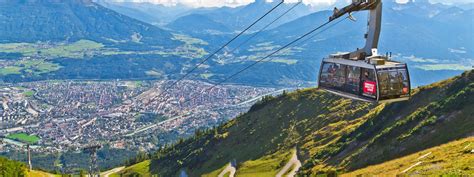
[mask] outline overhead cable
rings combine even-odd
[[[170,85],[164,88],[163,91],[157,96],[160,97],[163,93],[167,93],[170,88],[174,87],[177,83],[181,81],[198,68],[207,61],[214,56],[223,49],[243,34],[269,14],[273,11],[278,7],[284,3],[284,1],[282,0],[281,2],[276,5],[259,18],[246,28],[237,35],[233,37],[233,38],[226,43],[217,50],[215,51],[206,58],[200,62],[190,70],[187,73],[177,80]]]
[[[223,80],[204,90],[204,92],[212,89],[220,85],[229,80],[259,63],[264,61],[264,60],[285,49],[299,41],[304,38],[309,36],[310,37],[306,39],[301,42],[304,42],[308,40],[325,31],[341,22],[346,19],[350,17],[351,16],[347,16],[347,17],[342,19],[325,29],[311,36],[310,35],[316,31],[320,29],[329,24],[332,20],[325,23],[317,27],[301,36],[280,48],[274,51],[262,58],[249,65],[235,73]],[[191,97],[193,98],[188,99],[182,103],[185,103],[196,97]],[[302,43],[297,43],[300,44]],[[269,61],[272,59],[268,60]]]

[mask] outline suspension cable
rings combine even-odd
[[[237,49],[241,47],[248,42],[253,38],[265,30],[269,27],[274,23],[280,19],[285,15],[288,13],[300,4],[302,3],[302,1],[298,1],[297,3],[292,6],[292,7],[287,10],[286,11],[271,22],[258,31],[241,43],[239,45],[229,52],[230,53],[234,53]]]
[[[279,52],[293,44],[306,37],[309,36],[308,38],[296,44],[299,45],[305,42],[319,34],[333,27],[338,24],[344,20],[349,18],[351,16],[347,16],[347,17],[342,19],[322,30],[321,31],[310,36],[309,35],[325,26],[331,22],[333,21],[329,21],[306,33],[302,36],[289,43],[286,45],[271,53],[261,59],[256,61],[252,64],[248,66],[243,69],[220,82],[219,82],[208,88],[203,90],[202,92],[205,92],[214,88],[222,84],[228,80],[232,78],[246,70],[270,57],[271,56]],[[196,95],[186,100],[185,101],[179,104],[185,104],[200,95]],[[268,60],[269,61],[273,59]]]
[[[318,32],[313,34],[314,35],[309,36],[308,38],[298,42],[298,43],[294,45],[297,46],[298,46],[302,44],[307,42],[309,40],[324,32],[340,23],[345,20],[350,18],[350,16],[347,16],[347,17],[340,19],[339,20]],[[292,48],[288,48],[286,49],[290,49]]]
[[[274,51],[262,58],[258,60],[244,68],[235,73],[223,80],[204,90],[203,92],[210,90],[220,85],[248,69],[270,57],[284,49],[286,49],[290,46],[320,29],[329,24],[333,20],[330,20],[308,32],[296,39]],[[346,19],[350,17],[351,16],[347,16],[325,29],[315,34],[304,40],[300,43],[305,42],[310,39],[323,32],[327,30]],[[198,95],[195,96],[190,98],[184,101],[183,104],[193,99]],[[273,59],[268,60],[269,61]]]
[[[239,37],[243,34],[253,26],[260,21],[269,14],[273,11],[278,7],[284,3],[284,0],[283,0],[275,6],[259,18],[250,25],[247,27],[237,35],[235,36],[221,47],[206,58],[200,62],[190,70],[184,75],[180,78],[174,82],[169,86],[165,87],[164,91],[159,94],[158,97],[160,97],[163,93],[167,93],[170,88],[174,87],[177,83],[181,81],[194,71],[211,58]]]

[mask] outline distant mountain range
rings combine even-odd
[[[171,22],[184,15],[189,14],[189,10],[190,11],[194,10],[192,8],[184,6],[164,6],[159,4],[145,3],[123,2],[118,2],[103,0],[95,0],[96,3],[120,13],[145,22],[156,25],[161,26],[165,25]]]
[[[474,27],[474,21],[469,19],[474,18],[474,10],[464,10],[458,7],[424,2],[401,4],[384,2],[382,29],[379,45],[379,53],[391,52],[395,55],[393,59],[409,63],[412,71],[412,78],[415,85],[424,85],[443,78],[438,76],[446,75],[439,72],[450,72],[457,69],[448,66],[467,66],[463,69],[471,69],[474,64]],[[354,13],[357,22],[346,20],[296,47],[301,47],[301,52],[295,52],[287,58],[296,58],[299,62],[318,66],[320,59],[332,53],[339,52],[352,51],[363,46],[365,41],[363,36],[366,31],[367,12]],[[282,46],[310,30],[325,22],[332,12],[328,11],[321,11],[307,15],[264,32],[243,48],[249,48],[253,45],[271,42],[273,46]],[[310,73],[305,77],[309,80],[315,80],[314,73],[303,69],[301,74]],[[255,55],[253,51],[239,55]],[[438,73],[430,73],[431,69],[439,71]],[[284,70],[292,68],[281,68]]]
[[[171,40],[172,36],[170,32],[149,24],[144,23],[106,8],[88,0],[72,0],[68,1],[50,0],[9,0],[7,1],[0,1],[0,21],[3,21],[0,25],[0,42],[4,43],[21,42],[31,42],[44,41],[57,42],[70,41],[74,42],[83,39],[87,39],[99,42],[111,44],[118,41],[121,43],[143,43],[151,45],[173,46],[177,43]]]
[[[199,14],[190,14],[192,15],[187,15],[179,18],[166,26],[167,27],[176,31],[182,32],[187,34],[200,33],[213,33],[218,34],[227,33],[232,33],[233,31],[223,24],[215,21],[211,19],[207,16]]]
[[[28,52],[18,47],[14,50],[10,48],[19,42],[49,44],[64,43],[72,43],[82,40],[89,40],[104,45],[101,49],[86,51],[82,58],[90,59],[85,62],[80,62],[65,55],[55,58],[48,57],[49,61],[57,64],[60,69],[35,75],[29,75],[23,72],[0,72],[3,81],[12,82],[51,79],[149,79],[176,78],[190,67],[196,64],[199,60],[180,60],[185,58],[201,59],[215,50],[260,16],[274,6],[277,2],[267,3],[262,0],[235,8],[191,8],[183,6],[166,6],[143,3],[113,3],[101,0],[94,2],[83,0],[64,1],[50,0],[14,0],[0,2],[0,31],[0,42],[7,46],[0,48],[0,57],[10,60],[24,56],[32,56]],[[400,60],[408,63],[411,71],[413,84],[417,86],[431,83],[471,69],[474,64],[474,38],[473,27],[474,9],[438,4],[432,4],[422,1],[400,4],[384,1],[383,22],[379,53],[392,52],[395,60]],[[354,22],[347,20],[298,45],[288,52],[279,54],[271,61],[257,65],[251,70],[241,74],[230,82],[254,85],[287,86],[316,81],[316,73],[322,58],[332,53],[353,50],[363,45],[367,12],[353,14],[358,20]],[[192,79],[203,79],[214,82],[221,80],[302,34],[327,21],[332,11],[322,11],[314,12],[310,6],[300,5],[265,31],[233,53],[220,53],[205,64],[210,67],[200,67],[196,73],[207,73],[213,76],[201,78],[199,74],[193,75]],[[294,4],[284,4],[247,33],[224,50],[229,51]],[[162,73],[158,76],[146,74],[153,72]],[[119,71],[123,66],[127,66],[127,72]],[[185,35],[185,39],[175,35]]]
[[[99,0],[97,3],[121,13],[143,21],[161,26],[169,26],[176,27],[175,20],[178,23],[186,22],[188,28],[194,29],[195,32],[205,32],[206,28],[212,28],[213,24],[222,25],[226,26],[224,32],[228,30],[237,31],[242,30],[256,19],[263,15],[263,13],[269,10],[273,7],[277,5],[280,1],[266,2],[266,0],[258,0],[245,6],[241,6],[233,8],[229,7],[213,8],[193,8],[181,5],[173,6],[164,6],[159,4],[143,3],[119,2],[109,2],[106,0]],[[275,23],[274,27],[287,22],[291,21],[315,11],[309,6],[301,5],[298,6],[286,15],[279,21]],[[272,19],[277,17],[277,15],[282,13],[295,4],[291,3],[289,4],[283,4],[274,11],[275,13],[270,14],[267,18],[263,19],[263,23],[257,24],[253,30],[263,27],[265,23],[272,21]],[[196,14],[199,14],[204,21],[194,21]],[[179,32],[184,26],[177,28]]]
[[[474,16],[474,10],[465,10],[455,7],[449,7],[437,4],[417,3],[402,4],[390,3],[384,3],[382,31],[379,51],[390,51],[407,55],[412,55],[437,58],[451,57],[454,54],[450,52],[449,48],[463,48],[465,52],[459,57],[470,58],[474,57],[474,34],[470,32],[474,23],[472,20],[466,20]],[[364,42],[363,35],[365,33],[366,13],[355,13],[357,22],[346,21],[318,36],[319,41],[311,41],[306,45],[319,46],[329,46],[324,48],[330,50],[349,51],[361,46]],[[320,11],[282,25],[267,32],[266,35],[262,35],[258,40],[263,42],[269,39],[277,41],[275,34],[285,42],[295,38],[299,35],[326,21],[331,12],[327,11]],[[318,49],[313,51],[321,52]]]

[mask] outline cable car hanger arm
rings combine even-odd
[[[332,21],[346,14],[351,14],[352,12],[368,10],[369,12],[368,26],[368,30],[365,35],[366,43],[364,47],[348,54],[342,55],[340,57],[347,59],[364,60],[368,56],[377,55],[376,51],[371,50],[373,49],[377,49],[381,28],[382,4],[381,0],[352,0],[351,4],[341,9],[334,8],[333,15],[329,17],[329,21]]]

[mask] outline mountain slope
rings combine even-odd
[[[441,176],[448,173],[456,176],[460,176],[468,174],[474,174],[474,169],[472,165],[474,162],[474,137],[464,138],[465,139],[458,140],[419,152],[400,158],[358,170],[342,175],[343,176],[352,176],[363,175],[378,176],[382,175],[389,176],[395,176],[398,174],[405,174],[410,176],[425,175]]]
[[[408,63],[413,82],[416,86],[428,84],[460,74],[464,70],[469,70],[474,63],[474,35],[473,31],[474,24],[472,20],[465,20],[474,17],[472,12],[444,5],[439,9],[436,4],[423,4],[419,3],[397,4],[384,3],[382,22],[382,28],[378,52],[382,54],[392,51],[394,60]],[[297,45],[292,51],[275,57],[279,59],[296,60],[295,64],[279,67],[262,64],[267,66],[252,71],[252,75],[258,75],[262,78],[267,78],[267,74],[274,77],[282,76],[279,80],[284,80],[284,77],[291,79],[300,79],[308,81],[313,81],[317,79],[313,68],[319,68],[321,58],[326,57],[331,53],[352,51],[363,46],[365,41],[363,37],[366,29],[367,12],[358,12],[353,14],[357,21],[346,20],[330,28],[315,33],[320,33],[313,38]],[[248,50],[263,44],[269,44],[273,47],[282,46],[286,44],[321,24],[327,21],[332,12],[328,11],[320,11],[299,18],[262,33],[257,36],[249,43],[241,48],[236,56],[247,59],[264,54],[272,50],[262,50],[255,51]],[[438,10],[438,13],[427,12],[419,14],[411,9],[421,9],[429,7]],[[426,15],[431,13],[435,16]]]
[[[8,159],[0,156],[0,174],[4,177],[15,176],[20,177],[18,176],[39,177],[51,177],[60,176],[62,175],[53,174],[41,171],[35,170],[28,171],[28,169],[26,165],[22,162],[20,162]]]
[[[207,14],[210,18],[216,21],[224,24],[235,30],[239,31],[243,29],[247,26],[253,21],[258,18],[278,4],[280,1],[267,2],[264,0],[256,0],[256,1],[237,10],[225,11],[226,12],[211,13]],[[271,27],[279,26],[277,25],[294,20],[300,17],[311,13],[311,7],[303,5],[299,5],[294,9],[284,16]],[[256,25],[255,29],[261,28],[281,14],[294,5],[294,3],[288,4],[285,3],[273,11],[273,13],[266,17],[263,21]]]
[[[158,71],[161,78],[175,78],[188,67],[196,64],[198,60],[175,60],[178,58],[199,59],[214,51],[235,35],[234,33],[216,33],[208,32],[223,30],[239,31],[277,3],[266,3],[261,0],[245,6],[216,8],[186,9],[181,6],[169,7],[147,3],[110,3],[133,11],[135,17],[142,15],[148,16],[155,11],[159,17],[161,13],[168,15],[174,14],[176,18],[191,14],[176,21],[171,26],[188,17],[174,29],[202,41],[198,44],[188,45],[191,39],[176,39],[170,32],[123,15],[86,0],[61,1],[55,0],[2,0],[0,5],[0,57],[10,61],[19,60],[25,57],[44,57],[45,51],[56,54],[47,64],[51,69],[30,73],[42,67],[36,65],[32,68],[20,67],[21,63],[6,62],[4,73],[0,70],[0,81],[13,82],[55,79],[156,79],[156,75],[145,74]],[[473,10],[464,10],[450,6],[414,3],[401,5],[385,3],[382,30],[379,53],[393,52],[394,59],[408,63],[414,86],[424,85],[459,74],[464,70],[470,69],[474,62],[474,43],[473,22],[467,17],[474,16]],[[340,51],[351,51],[363,45],[364,39],[366,13],[356,13],[357,23],[347,20],[288,51],[281,52],[272,57],[273,60],[259,64],[228,81],[234,83],[263,86],[296,86],[315,82],[321,58]],[[282,25],[275,24],[268,30],[260,34],[239,49],[233,54],[222,52],[205,63],[210,67],[199,67],[196,72],[213,74],[204,80],[219,82],[252,63],[320,24],[327,21],[330,11],[318,12],[293,20],[312,11],[306,6],[300,5],[289,14],[279,21]],[[254,32],[294,4],[285,4],[263,20],[250,30]],[[85,46],[81,49],[69,51],[57,50],[66,47],[73,50],[76,42],[85,40],[97,47]],[[245,34],[229,45],[225,50],[230,51],[253,34]],[[423,13],[413,13],[414,9],[424,9]],[[85,62],[79,61],[75,58],[83,58],[92,59]],[[202,79],[198,73],[190,79]],[[174,67],[163,67],[169,61]],[[22,45],[15,42],[29,42]],[[135,10],[142,9],[143,13]],[[139,17],[143,19],[152,17]]]
[[[314,89],[301,90],[293,93],[283,95],[276,98],[268,97],[253,106],[248,113],[242,115],[221,126],[211,130],[197,132],[195,136],[189,139],[181,141],[154,154],[149,166],[150,173],[166,176],[175,175],[184,169],[190,176],[194,176],[210,173],[222,168],[228,163],[233,161],[237,162],[237,171],[249,161],[261,161],[265,157],[286,153],[296,146],[298,150],[298,156],[303,165],[298,174],[313,174],[328,173],[335,170],[340,171],[350,171],[390,160],[474,134],[472,117],[474,102],[474,72],[470,71],[460,76],[415,90],[411,100],[398,103],[376,105],[348,100]],[[275,170],[280,166],[276,165]]]
[[[57,174],[53,174],[41,171],[35,170],[31,170],[33,171],[28,172],[28,175],[26,176],[31,177],[61,177],[62,175]]]
[[[449,6],[437,9],[437,13],[431,12],[432,16],[420,14],[412,9],[417,9],[436,8],[438,4],[422,4],[418,3],[398,4],[387,3],[383,5],[382,28],[379,49],[380,52],[388,51],[408,55],[424,55],[425,57],[442,58],[452,57],[453,54],[449,52],[448,48],[465,48],[466,53],[459,54],[463,57],[472,57],[474,35],[468,31],[472,31],[474,24],[472,20],[465,20],[474,17],[471,10],[464,10],[454,7],[448,8]],[[337,50],[344,51],[353,50],[358,47],[362,47],[364,40],[363,35],[366,31],[366,26],[367,12],[357,12],[353,14],[357,20],[356,22],[347,20],[340,24],[318,36],[320,40],[308,41],[308,46],[329,46],[333,47],[332,51]],[[291,40],[315,27],[319,24],[326,22],[328,17],[333,13],[329,11],[319,11],[297,19],[279,26],[269,31],[256,40],[260,42],[265,42],[276,34],[284,36],[288,39],[284,42]],[[456,36],[450,35],[453,33],[457,34]],[[339,45],[330,45],[335,43]],[[418,46],[427,46],[422,48]]]
[[[231,30],[224,25],[220,23],[214,21],[206,16],[198,14],[191,14],[179,18],[167,25],[168,28],[188,34],[199,33],[209,33],[213,32],[216,33],[220,33],[224,32],[227,33],[232,32]]]
[[[26,165],[22,163],[4,158],[5,157],[0,157],[0,163],[1,165],[0,172],[2,175],[3,176],[23,176],[27,174]]]
[[[105,7],[113,10],[117,12],[131,17],[148,23],[161,26],[165,25],[170,22],[181,16],[188,14],[193,9],[190,7],[180,5],[172,6],[166,6],[159,4],[143,2],[138,3],[134,2],[120,1],[96,0],[95,2]]]
[[[147,23],[152,24],[156,23],[156,21],[157,19],[150,14],[144,12],[134,8],[128,6],[134,5],[136,3],[127,3],[122,6],[121,5],[117,5],[114,3],[107,2],[107,1],[100,0],[95,2],[101,5],[106,8],[110,9],[117,12],[133,18]]]
[[[207,8],[202,8],[192,9],[185,13],[179,14],[183,16],[186,15],[190,15],[195,17],[199,17],[203,20],[210,19],[220,25],[224,25],[225,26],[232,31],[240,31],[244,29],[254,21],[263,15],[268,11],[278,4],[280,1],[267,2],[264,0],[256,0],[256,1],[247,5],[231,8],[233,7]],[[287,22],[291,21],[308,14],[313,11],[310,6],[300,4],[291,11],[284,16],[273,25],[269,28],[272,28]],[[266,17],[264,18],[251,29],[249,30],[257,31],[258,29],[263,27],[277,17],[284,13],[288,9],[292,7],[295,3],[285,3],[277,8],[271,13]],[[188,27],[184,26],[180,27],[176,26],[180,31],[185,29]],[[180,19],[176,19],[176,20],[167,25],[175,23]],[[200,16],[193,16],[198,15]]]
[[[30,176],[37,173],[37,171],[28,172],[27,169],[26,165],[23,163],[8,159],[0,156],[0,174],[3,176]]]
[[[112,11],[88,0],[74,0],[68,1],[46,0],[11,0],[7,1],[0,1],[0,32],[0,42],[4,43],[11,42],[64,41],[76,41],[82,39],[87,39],[104,43],[112,43],[117,41],[124,42],[146,43],[156,45],[171,45],[175,44],[170,33],[157,27],[150,25]]]

